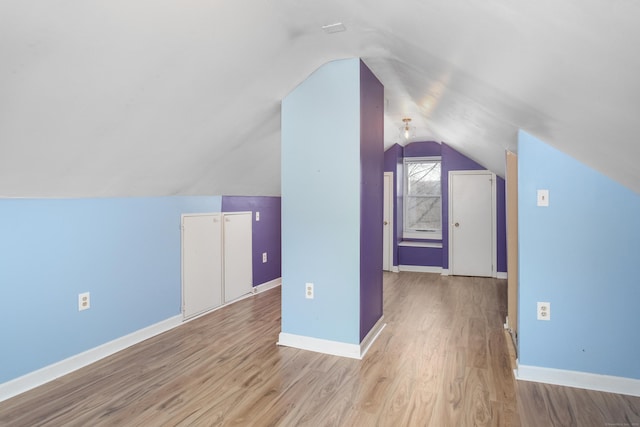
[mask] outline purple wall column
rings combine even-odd
[[[383,194],[383,164],[384,160],[383,147],[383,113],[384,87],[364,63],[360,62],[360,160],[361,174],[360,211],[360,340],[362,340],[382,316],[383,312],[382,268],[382,252]]]
[[[253,287],[281,277],[281,197],[245,196],[222,196],[222,212],[230,212],[249,211],[253,212],[252,231],[252,245]],[[262,255],[265,251],[268,255],[268,263],[262,263]],[[260,212],[260,220],[256,221],[256,212]]]

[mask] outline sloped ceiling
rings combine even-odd
[[[505,149],[515,151],[517,129],[522,128],[640,193],[640,82],[640,2],[633,0],[498,1],[430,0],[369,1],[317,0],[92,0],[3,0],[0,4],[0,197],[84,197],[212,194],[278,195],[280,191],[280,100],[319,66],[332,60],[360,56],[385,85],[385,146],[399,142],[398,128],[404,116],[412,117],[417,139],[444,141],[502,176]],[[320,27],[340,21],[347,31],[328,35]]]

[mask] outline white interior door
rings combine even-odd
[[[384,172],[383,201],[384,210],[383,215],[383,270],[390,271],[393,265],[393,172]]]
[[[224,301],[228,302],[238,298],[251,292],[253,287],[252,278],[252,212],[244,212],[242,213],[224,213]]]
[[[478,276],[491,277],[495,276],[496,246],[495,191],[495,175],[488,171],[449,171],[449,268],[452,275]]]
[[[182,215],[182,281],[183,315],[185,319],[222,305],[222,260],[221,219],[219,214],[208,214],[206,215]]]

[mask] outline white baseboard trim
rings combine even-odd
[[[384,316],[382,316],[371,329],[365,337],[360,344],[360,359],[364,358],[369,349],[381,333],[384,328],[386,327],[386,323],[384,321]]]
[[[581,372],[533,366],[519,365],[514,372],[518,380],[538,382],[578,388],[635,396],[640,397],[640,379],[636,379]]]
[[[79,369],[131,346],[159,334],[174,328],[183,323],[182,314],[167,319],[96,347],[75,355],[22,376],[4,383],[0,384],[0,402],[15,396]]]
[[[496,274],[496,278],[499,279],[508,279],[507,272],[497,272]]]
[[[357,344],[352,344],[316,338],[281,332],[278,340],[277,345],[296,348],[321,353],[345,357],[357,359],[360,359],[360,346]]]
[[[282,281],[281,277],[269,281],[261,284],[254,287],[253,289],[253,293],[255,294],[267,291],[268,290],[281,286]]]
[[[410,272],[414,272],[433,273],[442,274],[442,268],[437,266],[425,266],[405,265],[399,265],[399,270],[402,271]]]
[[[449,269],[442,269],[441,275],[444,276],[449,276]]]
[[[326,354],[356,359],[362,359],[375,340],[379,335],[386,325],[381,318],[363,340],[360,344],[353,344],[298,335],[281,332],[278,340],[277,345],[301,349]]]
[[[392,266],[390,271],[396,273],[398,273],[400,270],[398,266]]]

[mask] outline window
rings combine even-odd
[[[441,215],[442,211],[441,192],[441,162],[440,157],[427,157],[423,158],[404,158],[404,227],[403,238],[409,238],[442,239]]]

